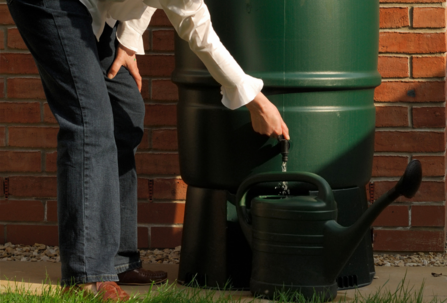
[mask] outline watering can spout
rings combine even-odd
[[[422,169],[419,160],[412,160],[408,165],[404,174],[400,179],[396,186],[380,197],[354,224],[349,227],[343,227],[333,220],[326,222],[324,237],[326,268],[335,278],[340,272],[374,221],[385,208],[399,197],[404,196],[411,199],[416,193],[419,188],[422,178]]]

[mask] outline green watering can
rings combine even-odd
[[[252,249],[253,257],[250,287],[251,293],[273,299],[275,291],[297,291],[310,300],[315,294],[327,300],[335,299],[337,292],[336,278],[373,222],[385,207],[402,195],[408,198],[413,197],[419,188],[422,177],[421,163],[417,160],[412,160],[397,185],[381,197],[350,227],[343,227],[337,223],[337,207],[330,185],[321,177],[313,173],[303,172],[277,173],[260,173],[245,180],[238,189],[236,201],[239,221],[243,231]],[[253,197],[248,208],[248,192],[257,184],[269,182],[283,182],[283,181],[308,183],[318,188],[317,195],[297,196],[270,195]]]

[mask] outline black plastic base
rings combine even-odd
[[[260,281],[257,281],[252,279],[250,283],[250,288],[252,292],[255,296],[258,296],[272,300],[275,299],[276,292],[281,292],[286,295],[293,295],[294,292],[298,292],[308,301],[330,301],[334,299],[337,295],[338,287],[336,283],[329,285],[301,286],[278,284],[265,283]]]
[[[194,281],[191,285],[198,285],[202,287],[223,289],[230,286],[234,289],[248,289],[251,272],[252,255],[251,250],[243,234],[239,224],[234,206],[227,202],[227,191],[206,189],[189,186],[187,192],[186,204],[178,282],[187,285]]]

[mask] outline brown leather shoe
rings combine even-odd
[[[67,286],[62,288],[62,295],[71,293],[78,294],[82,293],[84,297],[89,293],[93,294],[97,297],[101,298],[101,301],[106,302],[110,301],[117,302],[127,302],[131,297],[114,282],[108,281],[106,282],[100,282],[84,284],[80,284],[72,286]]]
[[[167,281],[167,273],[163,271],[154,271],[146,270],[142,268],[132,270],[119,274],[118,273],[119,280],[118,284],[123,285],[139,285],[156,284],[160,284]]]

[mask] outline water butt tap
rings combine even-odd
[[[290,141],[285,139],[283,135],[279,135],[278,138],[279,143],[280,147],[280,151],[282,156],[282,162],[287,162],[288,160],[288,155],[290,147]]]

